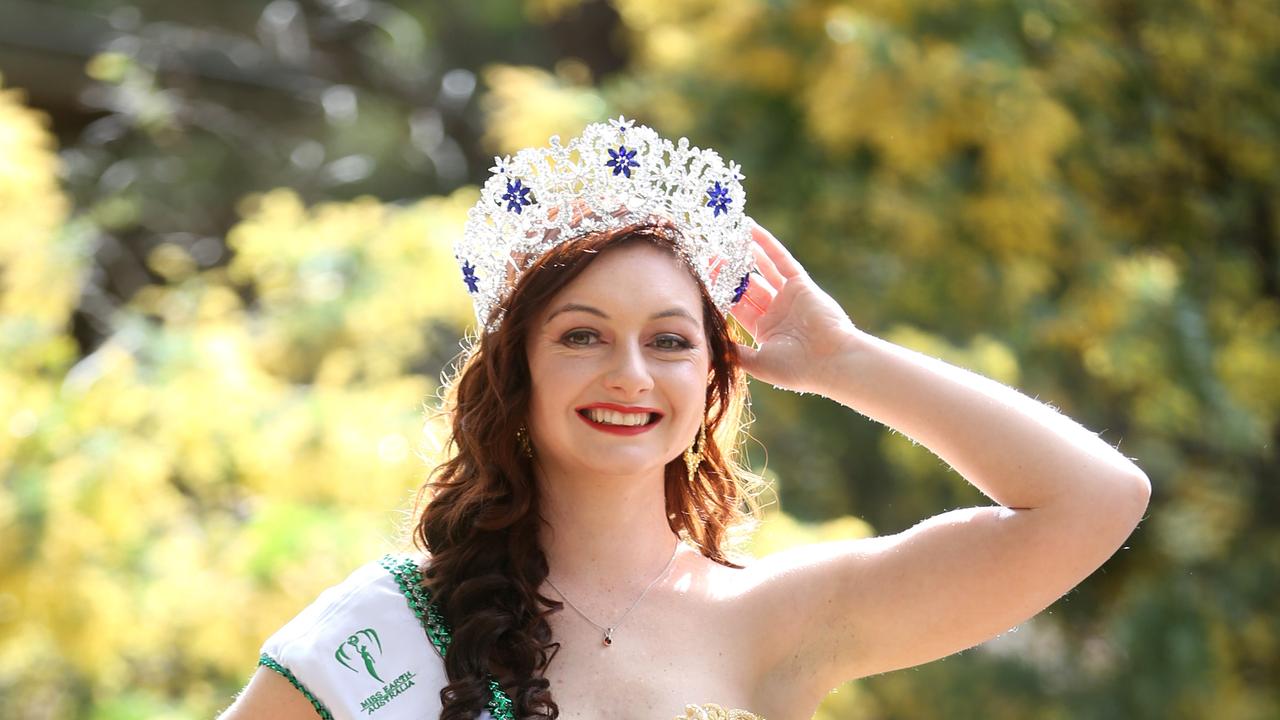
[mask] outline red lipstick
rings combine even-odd
[[[661,412],[653,408],[637,406],[630,406],[603,402],[595,403],[577,408],[577,414],[587,425],[599,431],[617,435],[630,436],[636,435],[646,432],[656,426],[663,416]],[[642,425],[633,426],[598,423],[591,419],[587,413],[588,409],[601,409],[627,413],[648,413],[651,417],[650,421]]]

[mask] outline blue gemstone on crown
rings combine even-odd
[[[628,151],[625,145],[620,145],[616,151],[611,148],[607,150],[611,158],[605,165],[613,168],[613,175],[623,174],[627,178],[631,178],[631,168],[639,167],[639,163],[634,160],[637,150],[635,149]]]
[[[729,195],[728,189],[724,187],[717,180],[708,191],[709,199],[706,207],[711,207],[715,210],[713,216],[719,216],[722,212],[728,214],[728,206],[732,201]]]
[[[750,273],[748,273],[743,275],[740,281],[734,291],[731,302],[735,304],[740,301],[748,288],[749,285]]]
[[[462,268],[464,281],[468,289],[469,293],[474,293],[478,291],[478,279],[475,273],[475,269],[468,261],[464,261]]]
[[[507,192],[503,195],[501,199],[507,202],[507,210],[516,212],[518,214],[522,213],[522,207],[533,203],[528,197],[531,188],[523,186],[521,180],[517,179],[507,183]]]

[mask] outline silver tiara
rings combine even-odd
[[[586,126],[581,135],[562,145],[558,136],[551,136],[549,148],[524,148],[511,157],[498,157],[478,201],[470,210],[462,237],[453,247],[480,325],[490,332],[497,329],[505,312],[504,303],[524,270],[549,249],[578,237],[647,220],[672,222],[678,230],[677,249],[702,281],[715,305],[725,314],[745,293],[752,264],[750,224],[744,213],[745,193],[740,183],[743,177],[736,162],[725,164],[715,151],[691,147],[686,137],[673,144],[648,127],[621,118]]]

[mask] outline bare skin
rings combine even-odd
[[[816,544],[773,554],[738,570],[721,567],[683,546],[672,569],[616,628],[614,645],[602,647],[600,631],[568,608],[552,618],[552,630],[562,649],[547,672],[563,718],[666,718],[681,714],[685,704],[711,702],[752,711],[770,720],[808,719],[828,692],[846,681],[924,663],[977,645],[1029,619],[1088,576],[1119,548],[1145,512],[1151,486],[1142,471],[1099,437],[1051,408],[999,383],[861,332],[769,232],[754,227],[759,274],[733,313],[755,339],[756,347],[741,347],[744,368],[760,381],[829,398],[897,430],[935,453],[997,504],[942,513],[896,535]],[[691,301],[678,273],[665,273],[652,248],[623,248],[604,254],[562,292],[607,317],[577,311],[571,321],[529,341],[536,396],[543,377],[542,423],[530,426],[555,530],[543,538],[553,579],[586,614],[600,624],[614,623],[666,564],[676,542],[662,515],[661,467],[691,442],[698,423],[689,421],[688,379],[709,367],[695,349],[677,357],[655,339],[664,334],[696,335],[696,328],[655,324],[653,312]],[[224,718],[314,717],[314,712],[288,683],[262,668]],[[598,400],[654,407],[665,412],[663,432],[620,438],[580,425],[574,408]],[[559,350],[553,343],[580,326],[590,331]]]

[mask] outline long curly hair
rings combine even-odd
[[[441,690],[442,720],[469,720],[478,716],[488,700],[487,673],[496,676],[513,700],[516,718],[556,718],[560,714],[543,673],[559,649],[546,618],[565,605],[538,592],[550,570],[539,540],[539,492],[532,465],[516,436],[527,419],[532,384],[524,342],[532,322],[552,297],[603,252],[633,242],[648,242],[679,257],[675,243],[678,230],[668,223],[648,222],[585,236],[547,252],[529,265],[510,295],[500,329],[474,339],[463,352],[452,376],[446,379],[440,412],[450,427],[444,462],[437,465],[417,492],[411,529],[413,544],[428,555],[422,581],[454,631],[445,662],[449,683]],[[706,391],[707,431],[702,463],[692,478],[679,455],[665,466],[665,504],[670,529],[709,559],[726,567],[741,568],[728,554],[753,531],[760,518],[758,496],[763,481],[739,463],[741,433],[748,410],[746,383],[728,323],[700,282],[696,282],[702,295],[704,324],[712,357],[712,379]]]

